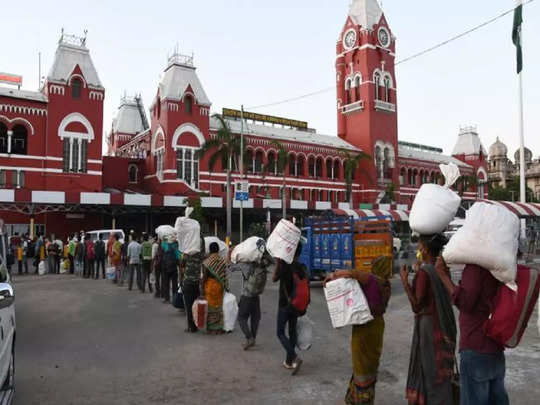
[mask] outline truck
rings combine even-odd
[[[336,216],[334,217],[314,217],[306,218],[302,232],[304,240],[300,261],[306,266],[311,280],[323,280],[327,274],[339,270],[351,270],[370,271],[373,260],[381,256],[387,256],[393,258],[394,248],[394,240],[390,220],[385,217],[368,217],[360,219]]]

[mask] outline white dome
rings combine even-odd
[[[497,157],[506,157],[508,152],[508,150],[505,144],[500,141],[498,137],[495,143],[490,146],[489,151],[489,156],[490,158]]]

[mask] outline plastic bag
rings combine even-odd
[[[224,294],[223,303],[224,327],[223,328],[225,332],[233,332],[237,318],[238,312],[238,306],[236,298],[233,294],[227,292]]]
[[[288,264],[292,264],[294,257],[301,235],[301,231],[292,222],[282,219],[276,226],[267,240],[266,248],[271,256],[284,260]]]
[[[41,260],[38,266],[38,273],[40,276],[45,274],[46,272],[46,268],[45,261]]]
[[[297,319],[297,347],[301,350],[305,351],[310,349],[312,345],[313,337],[313,330],[314,322],[306,315]]]
[[[69,259],[65,259],[60,263],[60,267],[59,272],[61,274],[65,274],[68,272],[69,266]]]
[[[467,212],[464,224],[452,237],[443,252],[443,258],[449,264],[474,264],[489,270],[493,276],[513,290],[517,289],[515,282],[517,267],[517,257],[520,222],[517,216],[507,209],[496,204],[480,203],[475,203]]]
[[[409,223],[412,230],[422,235],[431,235],[443,232],[454,218],[461,203],[461,197],[456,193],[450,189],[460,175],[459,169],[455,164],[451,163],[448,165],[440,165],[440,169],[445,177],[445,185],[441,186],[434,184],[425,184],[421,186],[414,200],[409,217]]]
[[[338,328],[349,325],[361,325],[373,320],[366,298],[358,282],[354,279],[349,279],[341,278],[327,283],[324,291],[333,328]]]
[[[108,267],[106,270],[106,278],[110,280],[113,280],[115,277],[115,268],[113,267]]]
[[[205,253],[208,254],[211,252],[209,250],[210,244],[214,242],[218,244],[219,248],[219,256],[224,259],[228,259],[229,248],[228,247],[225,243],[218,238],[214,236],[210,236],[208,237],[204,237],[205,247]]]
[[[231,260],[233,264],[240,263],[245,263],[260,262],[265,250],[265,243],[264,239],[255,236],[247,239],[243,242],[237,245],[233,250],[231,256]]]
[[[196,220],[184,217],[178,217],[175,224],[175,228],[180,252],[190,255],[201,251],[201,245],[200,224]]]
[[[181,286],[175,294],[174,294],[172,302],[173,307],[177,308],[178,309],[183,309],[185,308],[184,301],[184,297],[183,292]]]

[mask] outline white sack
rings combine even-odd
[[[224,327],[223,328],[225,332],[233,332],[237,318],[238,312],[238,306],[236,298],[233,294],[227,292],[224,294],[223,303]]]
[[[290,265],[293,261],[295,252],[301,237],[301,231],[292,222],[282,219],[276,226],[267,240],[266,248],[270,255],[283,260]]]
[[[313,330],[314,322],[306,315],[297,319],[297,347],[301,350],[305,351],[310,349],[312,345],[313,337]]]
[[[114,280],[115,278],[115,267],[107,267],[106,272],[106,278],[109,280]]]
[[[412,230],[422,235],[430,235],[443,232],[454,218],[461,203],[461,199],[459,195],[450,189],[460,175],[459,169],[455,164],[451,163],[448,165],[441,165],[439,166],[445,178],[445,185],[441,186],[434,184],[425,184],[421,186],[414,200],[409,217],[409,223]]]
[[[162,239],[166,237],[168,238],[169,237],[173,235],[176,235],[176,229],[169,225],[162,225],[158,227],[157,227],[155,231],[159,238]]]
[[[480,203],[475,203],[467,212],[464,224],[452,237],[443,252],[443,257],[448,264],[474,264],[490,270],[493,276],[513,290],[517,289],[515,282],[517,267],[517,257],[520,222],[517,216],[507,209],[496,204]]]
[[[264,239],[255,236],[247,239],[243,242],[237,245],[233,250],[231,256],[231,260],[233,264],[239,263],[243,263],[260,262],[264,253],[265,249],[265,244]]]
[[[333,328],[338,328],[349,325],[362,325],[374,319],[371,313],[365,296],[357,280],[341,278],[327,283],[324,289],[326,299]]]
[[[205,247],[205,253],[209,255],[210,252],[209,248],[211,243],[217,243],[219,247],[219,256],[224,259],[228,259],[228,255],[229,249],[225,242],[222,241],[218,238],[214,236],[210,236],[208,237],[204,237]]]
[[[197,253],[201,251],[201,245],[200,226],[199,222],[193,219],[184,217],[178,217],[175,224],[175,228],[178,240],[179,250],[183,253],[188,255]]]
[[[38,274],[41,276],[45,274],[46,272],[45,260],[44,262],[43,260],[39,262],[38,269]]]

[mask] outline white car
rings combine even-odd
[[[2,220],[0,220],[0,405],[7,405],[12,404],[14,393],[15,365],[15,340],[16,332],[14,296],[14,292],[7,269],[6,260],[7,244]]]
[[[109,229],[105,230],[97,230],[86,232],[87,235],[90,235],[92,241],[94,242],[98,240],[100,234],[102,236],[102,240],[105,242],[106,246],[111,234],[120,234],[120,238],[119,241],[124,244],[125,236],[124,231],[120,229]]]

